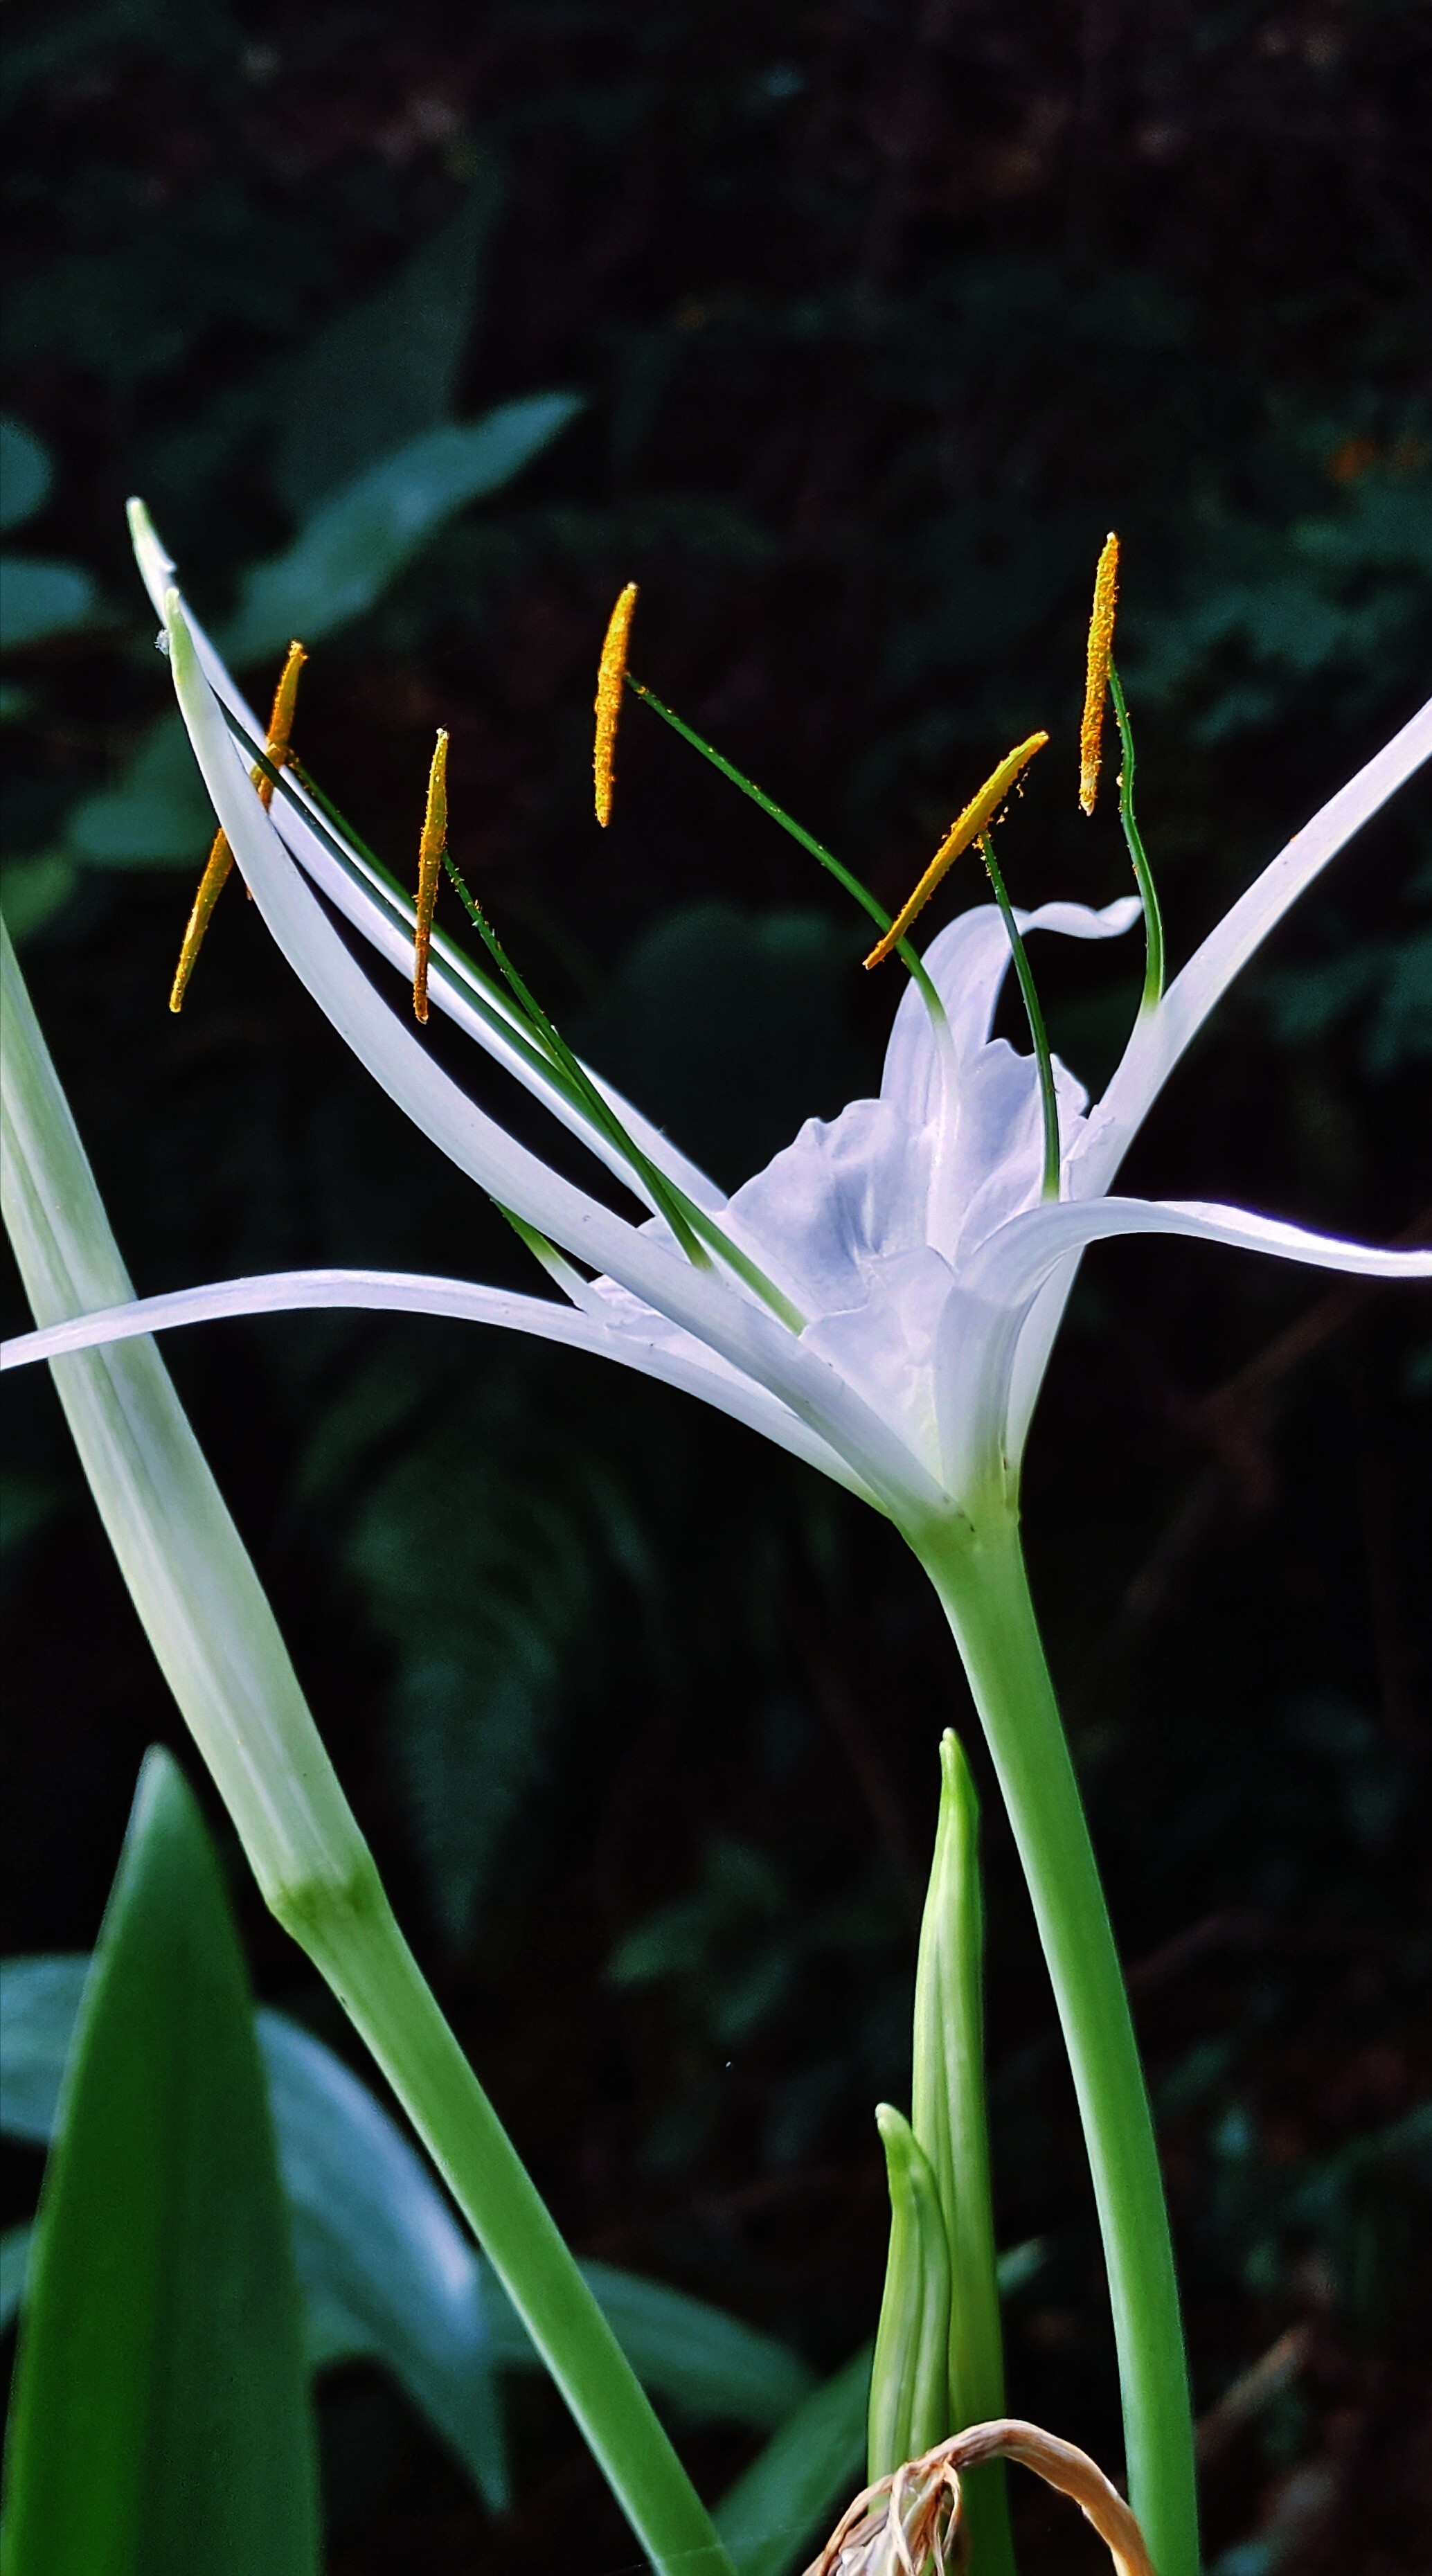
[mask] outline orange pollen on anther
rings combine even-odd
[[[1086,687],[1080,735],[1080,805],[1086,816],[1094,811],[1100,772],[1104,707],[1109,685],[1118,584],[1119,540],[1111,531],[1098,559],[1087,646]]]
[[[959,815],[904,906],[864,962],[867,970],[883,962],[894,950],[957,859],[988,826],[1029,761],[1050,738],[1041,730],[1013,748]]]
[[[615,743],[626,668],[630,629],[637,596],[637,585],[629,582],[622,590],[611,613],[600,657],[595,705],[594,771],[595,809],[598,822],[604,827],[609,823],[613,805]]]
[[[440,869],[447,842],[447,765],[449,734],[444,728],[438,732],[430,768],[424,821],[420,838],[414,946],[413,1007],[420,1024],[428,1020],[428,980],[432,927]]]
[[[216,904],[233,866],[233,855],[222,828],[216,835],[191,908],[169,997],[170,1012],[180,1013],[192,972]],[[265,748],[268,762],[280,769],[288,759],[300,671],[308,657],[302,644],[292,640],[274,693]],[[255,766],[250,775],[265,808],[271,804],[275,784],[265,771]]]

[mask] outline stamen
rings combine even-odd
[[[600,658],[595,708],[596,722],[594,754],[595,809],[598,822],[604,827],[610,822],[614,791],[614,755],[623,684],[626,673],[629,636],[637,595],[637,584],[628,582],[620,594],[611,613]]]
[[[1014,910],[988,833],[980,834],[979,848],[1010,942],[1012,958],[1028,1020],[1039,1082],[1043,1146],[1041,1196],[1044,1201],[1057,1200],[1061,1193],[1061,1147],[1052,1056],[1027,950],[1015,919]]]
[[[1118,583],[1119,543],[1116,533],[1109,532],[1098,561],[1087,644],[1086,687],[1080,738],[1080,806],[1087,817],[1094,811],[1101,763],[1104,704],[1109,685]]]
[[[1011,750],[955,821],[903,908],[863,963],[868,970],[880,964],[891,954],[957,859],[985,831],[1028,762],[1049,740],[1047,732],[1039,731]]]
[[[1118,782],[1121,823],[1144,910],[1146,942],[1146,970],[1140,1009],[1146,1011],[1156,1006],[1162,996],[1164,977],[1164,941],[1159,900],[1134,809],[1135,753],[1131,722],[1118,671],[1111,657],[1108,670],[1109,686],[1121,743],[1122,759]]]
[[[420,842],[414,938],[413,1006],[417,1020],[425,1025],[429,1017],[428,986],[432,927],[439,876],[447,843],[447,798],[446,779],[449,736],[447,729],[438,730],[428,781],[426,807]]]
[[[883,932],[893,936],[895,948],[916,983],[937,1029],[945,1023],[943,1007],[919,956],[906,939],[894,937],[889,913],[849,868],[653,692],[628,671],[625,685],[806,851],[844,888]]]
[[[189,982],[219,895],[232,869],[233,856],[222,828],[216,835],[192,905],[169,997],[169,1010],[176,1015],[181,1011]],[[308,657],[301,643],[292,641],[273,698],[266,743],[266,758],[277,769],[288,760],[300,670]],[[273,778],[255,766],[250,774],[265,808],[271,804],[274,788]]]

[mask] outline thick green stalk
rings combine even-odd
[[[661,2576],[733,2576],[728,2555],[637,2380],[412,1958],[304,1698],[268,1602],[153,1341],[146,1337],[56,1360],[51,1367],[93,1494],[155,1652],[232,1818],[266,1900],[332,1985],[424,2140],[543,2356],[641,2544]],[[125,1301],[133,1294],[81,1142],[2,925],[4,1213],[31,1305],[40,1324]]]
[[[939,1821],[919,1945],[914,2016],[911,2125],[935,2176],[949,2249],[948,2420],[943,2430],[958,2431],[1005,2413],[1003,2346],[990,2182],[983,2033],[983,1910],[978,1861],[978,1798],[958,1736],[949,1729],[942,1739]],[[992,2462],[968,2473],[965,2484],[973,2576],[1014,2576],[1004,2462]]]
[[[1152,2119],[1119,1962],[1071,1760],[1036,1624],[1013,1510],[996,1503],[976,1523],[936,1526],[908,1533],[945,1606],[980,1714],[1020,1854],[1051,1979],[1084,2129],[1104,2247],[1122,2386],[1130,2497],[1159,2576],[1198,2576],[1199,2560],[1191,2409],[1172,2248]]]

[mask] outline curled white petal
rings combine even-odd
[[[1051,1203],[1018,1216],[985,1242],[970,1267],[969,1284],[984,1296],[1012,1303],[1033,1295],[1069,1253],[1101,1239],[1141,1233],[1188,1237],[1357,1276],[1407,1280],[1432,1279],[1432,1249],[1371,1246],[1317,1233],[1288,1222],[1218,1204],[1113,1197],[1095,1201]]]
[[[630,1330],[616,1330],[584,1311],[463,1280],[370,1270],[317,1268],[245,1277],[126,1302],[16,1337],[0,1345],[0,1372],[193,1323],[307,1310],[391,1311],[490,1324],[571,1348],[589,1351],[685,1391],[769,1438],[868,1501],[877,1500],[841,1457],[774,1397],[747,1377]]]

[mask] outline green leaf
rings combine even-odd
[[[812,2374],[789,2348],[705,2302],[599,2261],[582,2263],[581,2271],[642,2383],[688,2416],[744,2423],[764,2430],[783,2423],[809,2394]],[[511,2366],[537,2367],[537,2358],[516,2315],[495,2282],[485,2294],[498,2355]]]
[[[215,833],[214,817],[180,717],[171,711],[157,721],[133,755],[116,785],[83,800],[69,815],[64,833],[67,854],[88,867],[200,867]]]
[[[118,1875],[80,2007],[33,2247],[7,2454],[6,2576],[261,2576],[313,2576],[317,2566],[316,2471],[292,2257],[243,1964],[216,1861],[191,1794],[169,1756],[154,1750],[145,1760]]]
[[[547,392],[504,403],[474,423],[433,427],[360,474],[321,506],[289,550],[251,569],[244,582],[238,615],[222,636],[223,648],[236,663],[249,663],[297,636],[310,644],[352,622],[370,608],[445,521],[469,503],[502,487],[553,440],[582,407],[579,396]]]
[[[867,2410],[872,2348],[866,2345],[839,2373],[816,2389],[781,2428],[717,2507],[716,2524],[741,2576],[782,2576],[801,2563],[864,2482]]]
[[[13,941],[21,946],[61,911],[76,887],[76,871],[70,859],[61,851],[48,851],[28,858],[12,860],[0,868],[0,904]]]
[[[26,2223],[7,2230],[0,2238],[0,2334],[7,2332],[14,2321],[23,2302],[34,2232],[32,2224]]]
[[[284,375],[274,478],[279,495],[300,519],[321,499],[372,463],[448,417],[473,318],[482,256],[503,193],[496,169],[482,174],[453,218],[435,234],[379,293],[340,313],[306,345]]]
[[[259,2025],[308,2321],[310,2357],[316,2362],[363,2354],[384,2363],[420,2411],[449,2443],[494,2511],[510,2501],[506,2449],[493,2374],[498,2355],[486,2318],[484,2269],[413,2148],[360,2080],[314,2037],[277,2013],[263,2012]]]
[[[16,650],[88,624],[99,605],[95,582],[83,567],[67,562],[5,553],[0,559],[0,651]]]
[[[264,2010],[258,2020],[313,2365],[362,2356],[382,2362],[464,2463],[491,2504],[506,2497],[506,2469],[491,2387],[495,2368],[540,2368],[536,2351],[501,2288],[477,2255],[413,2147],[359,2079],[321,2042],[282,2015]],[[643,2384],[688,2416],[740,2422],[766,2431],[784,2420],[810,2390],[810,2373],[789,2348],[698,2299],[601,2263],[589,2263],[583,2273]],[[83,1957],[41,1955],[0,1965],[0,2130],[41,2144],[53,2135],[61,2078],[88,1964]]]
[[[41,506],[52,483],[52,465],[46,449],[35,434],[14,419],[0,417],[0,530],[8,531],[33,516]]]

